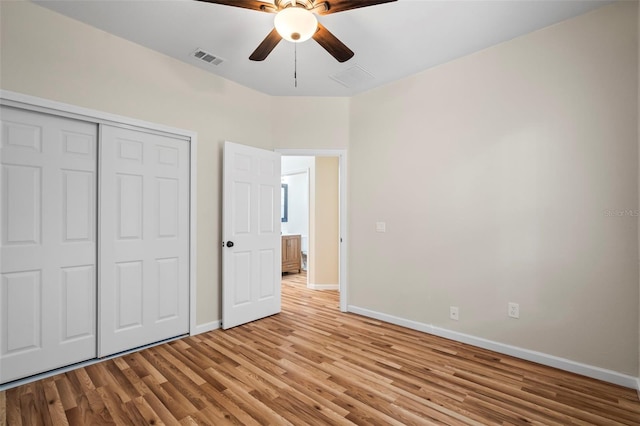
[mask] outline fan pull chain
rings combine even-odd
[[[294,43],[294,87],[298,88],[297,87],[297,43]]]

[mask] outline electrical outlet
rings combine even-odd
[[[510,302],[508,304],[508,315],[509,317],[518,319],[520,314],[519,305],[518,303]]]
[[[459,318],[459,308],[455,306],[450,306],[450,319],[455,320],[457,321]]]

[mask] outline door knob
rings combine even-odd
[[[231,241],[227,241],[226,246],[230,248],[234,246],[234,243]]]

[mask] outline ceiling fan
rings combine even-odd
[[[317,20],[315,14],[324,15],[396,1],[398,0],[275,0],[271,2],[255,0],[196,0],[204,2],[237,7],[269,13],[275,13],[274,28],[248,58],[253,61],[263,61],[283,38],[292,42],[302,42],[312,38],[316,41],[339,62],[346,62],[355,54],[343,43],[321,24]]]

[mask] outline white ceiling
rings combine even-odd
[[[252,10],[188,0],[136,0],[132,1],[114,0],[46,0],[35,2],[55,11],[264,93],[277,96],[351,96],[443,63],[592,10],[611,2],[591,0],[502,0],[496,1],[406,0],[322,16],[318,20],[354,52],[356,56],[344,63],[339,63],[312,39],[297,45],[297,87],[294,87],[294,44],[283,40],[263,62],[252,62],[247,58],[272,29],[274,15]],[[350,88],[332,79],[332,75],[350,71],[356,65],[372,76],[367,79],[356,79]],[[190,56],[198,47],[225,60],[219,66],[212,66]]]

